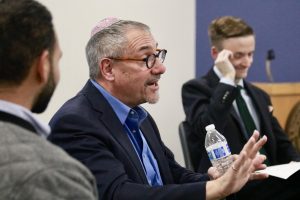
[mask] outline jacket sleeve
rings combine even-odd
[[[184,84],[182,88],[182,100],[184,109],[186,116],[186,120],[190,123],[193,133],[199,133],[199,136],[203,139],[205,132],[204,127],[212,123],[217,127],[219,131],[224,132],[224,128],[227,122],[226,120],[229,116],[232,108],[232,104],[238,94],[238,90],[233,86],[226,84],[222,83],[218,83],[215,88],[209,87],[205,79],[194,79]]]

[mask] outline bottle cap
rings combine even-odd
[[[215,128],[214,124],[211,124],[205,127],[206,132],[207,131],[215,130]]]

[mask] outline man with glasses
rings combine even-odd
[[[170,199],[174,200],[185,199],[215,199],[223,197],[238,190],[250,179],[257,179],[266,178],[267,174],[252,174],[253,170],[263,168],[264,156],[256,156],[259,148],[266,142],[266,138],[258,139],[258,133],[255,134],[245,147],[243,152],[234,163],[234,167],[229,169],[227,173],[219,178],[214,168],[209,171],[210,176],[218,179],[210,181],[209,175],[193,173],[178,165],[169,149],[165,146],[161,140],[157,126],[151,116],[139,105],[146,102],[155,104],[159,98],[159,79],[166,69],[163,64],[167,51],[158,48],[158,44],[153,37],[148,26],[139,22],[122,20],[115,18],[107,18],[100,21],[92,31],[91,37],[86,47],[86,54],[90,70],[90,78],[84,87],[76,96],[65,103],[53,117],[50,122],[53,132],[49,139],[63,148],[70,154],[86,165],[96,177],[98,186],[99,199],[150,200]]]

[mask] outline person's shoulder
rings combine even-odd
[[[7,129],[11,131],[5,131],[1,130],[1,134],[2,138],[0,141],[0,150],[2,157],[1,161],[6,158],[8,162],[11,162],[11,164],[18,163],[28,163],[29,166],[30,164],[35,167],[32,168],[39,168],[39,169],[53,166],[82,166],[79,162],[67,154],[64,150],[48,141],[48,140],[40,136],[36,133],[23,128],[13,124],[6,125]],[[16,167],[21,167],[23,166],[16,165]]]
[[[247,82],[248,87],[252,89],[251,90],[255,91],[256,93],[261,95],[266,96],[268,97],[269,95],[265,91],[254,84],[249,82]]]
[[[187,87],[201,85],[207,85],[209,81],[207,78],[208,77],[198,77],[190,79],[185,82],[184,81],[183,87]]]
[[[50,168],[57,169],[61,168],[68,169],[76,170],[77,172],[80,171],[86,175],[89,175],[85,172],[87,171],[85,167],[77,160],[72,157],[61,148],[52,143],[45,139],[40,137],[37,137],[35,143],[33,140],[30,146],[32,150],[35,154],[35,158],[36,162],[40,164],[42,168]]]
[[[17,195],[21,194],[25,196],[31,194],[28,198],[21,198],[24,199],[48,199],[40,196],[41,195],[55,195],[48,198],[52,199],[59,196],[66,192],[70,193],[83,190],[84,195],[91,195],[88,193],[95,193],[93,188],[95,184],[94,179],[90,171],[79,162],[70,156],[60,148],[54,145],[32,132],[16,127],[14,128],[19,130],[18,135],[15,130],[2,136],[0,150],[0,175],[2,179],[0,186],[2,188],[9,192],[0,195]],[[75,199],[79,198],[75,196],[71,196]],[[87,198],[91,200],[95,198]],[[18,197],[13,199],[19,199]]]
[[[87,81],[87,82],[83,87],[76,95],[64,102],[62,106],[60,107],[54,115],[55,116],[59,115],[60,117],[61,113],[63,115],[69,114],[67,115],[72,115],[76,116],[77,115],[81,115],[85,113],[90,113],[88,112],[91,108],[93,111],[93,105],[95,100],[94,98],[96,95],[98,99],[100,93],[90,81]],[[81,112],[81,111],[85,111],[86,112]]]
[[[68,112],[72,113],[74,111],[76,113],[78,109],[79,109],[87,103],[87,99],[85,95],[82,93],[80,92],[73,97],[64,102],[60,108],[59,107],[58,111],[64,110],[68,110]]]

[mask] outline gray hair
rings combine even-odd
[[[127,49],[128,45],[128,40],[126,35],[129,30],[136,29],[145,31],[150,33],[150,28],[146,25],[142,23],[134,21],[125,20],[121,20],[105,28],[96,33],[91,37],[86,46],[86,56],[89,67],[89,75],[91,79],[95,80],[99,75],[99,64],[98,66],[100,60],[106,57],[122,57],[125,53]]]

